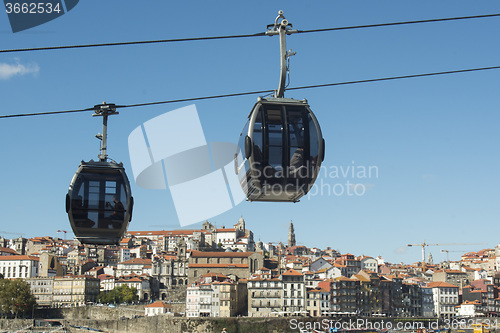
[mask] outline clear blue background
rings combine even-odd
[[[329,246],[347,254],[382,256],[388,261],[409,263],[420,260],[420,248],[406,248],[406,243],[485,243],[481,245],[429,246],[436,262],[447,258],[440,249],[467,251],[498,245],[499,199],[499,108],[500,70],[287,92],[286,97],[307,98],[320,121],[326,142],[325,167],[377,166],[379,176],[367,179],[322,177],[317,181],[329,184],[361,183],[368,187],[364,197],[328,194],[307,198],[296,204],[245,202],[210,221],[230,228],[242,215],[258,241],[286,241],[289,222],[293,219],[298,243],[323,248]],[[105,101],[118,105],[277,88],[279,64],[278,37],[258,37],[243,39],[0,54],[0,64],[38,66],[39,72],[0,79],[0,114],[25,113],[86,108]],[[265,31],[266,25],[273,23],[280,8],[294,27],[301,30],[447,17],[500,13],[499,1],[252,1],[151,1],[85,0],[60,18],[24,32],[12,33],[5,13],[0,13],[0,49],[256,33]],[[498,34],[500,17],[473,20],[295,35],[288,37],[288,47],[298,52],[291,60],[291,86],[299,86],[420,73],[500,65]],[[84,113],[0,120],[0,230],[13,233],[3,237],[57,235],[56,229],[71,230],[64,208],[64,195],[81,159],[97,158],[99,143],[93,136],[101,131],[101,119]],[[236,141],[257,95],[196,102],[207,141]],[[179,224],[169,191],[143,189],[131,184],[136,204],[130,230],[178,229]],[[132,130],[149,119],[190,103],[119,110],[121,115],[110,118],[109,153],[112,159],[123,161],[133,180],[126,139]],[[457,259],[460,252],[450,252],[450,259]]]

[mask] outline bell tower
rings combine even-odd
[[[295,246],[296,244],[294,229],[293,222],[291,221],[290,223],[288,237],[288,246],[291,247]]]

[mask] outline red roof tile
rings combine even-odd
[[[457,288],[458,290],[458,287],[448,283],[444,282],[431,282],[427,284],[427,287],[432,288]]]
[[[165,303],[161,301],[157,301],[153,303],[145,306],[145,308],[171,308],[172,306]]]
[[[189,268],[247,268],[250,266],[247,264],[189,264]]]
[[[205,252],[193,250],[194,251],[191,251],[190,257],[197,258],[246,258],[255,253],[253,252]]]
[[[39,261],[39,258],[34,256],[22,255],[11,255],[7,256],[0,256],[0,261],[7,261],[24,260],[30,260]]]
[[[293,269],[289,269],[289,270],[281,274],[284,276],[300,276],[304,275],[300,273]]]

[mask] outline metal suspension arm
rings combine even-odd
[[[280,10],[276,19],[274,25],[272,29],[267,31],[266,34],[271,36],[274,35],[279,35],[280,41],[280,78],[278,90],[276,91],[275,96],[277,98],[283,98],[285,89],[286,82],[286,78],[288,70],[287,61],[288,57],[295,54],[291,52],[287,52],[286,45],[286,35],[289,34],[296,33],[298,30],[292,30],[288,28],[292,26],[285,18],[282,10]],[[278,22],[280,18],[282,19],[280,23]]]
[[[94,108],[95,112],[92,116],[103,116],[103,131],[102,135],[96,135],[96,137],[102,140],[100,151],[100,153],[98,156],[101,162],[105,162],[107,159],[107,125],[108,115],[112,115],[119,114],[116,110],[116,104],[108,104],[104,101],[103,104],[95,105]]]

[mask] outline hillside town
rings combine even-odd
[[[234,226],[217,228],[207,220],[200,230],[129,231],[118,246],[85,246],[74,240],[46,237],[0,239],[0,277],[6,279],[24,279],[29,285],[39,308],[56,308],[95,305],[100,292],[108,292],[120,286],[135,288],[138,301],[144,305],[144,315],[151,316],[164,314],[191,317],[268,317],[291,316],[329,317],[340,316],[375,316],[440,318],[486,316],[497,316],[500,311],[500,247],[462,254],[461,260],[434,263],[431,254],[422,262],[411,264],[391,264],[378,257],[341,253],[331,248],[322,249],[297,245],[293,223],[290,221],[287,244],[255,242],[252,231],[246,228],[244,219],[240,218]]]

